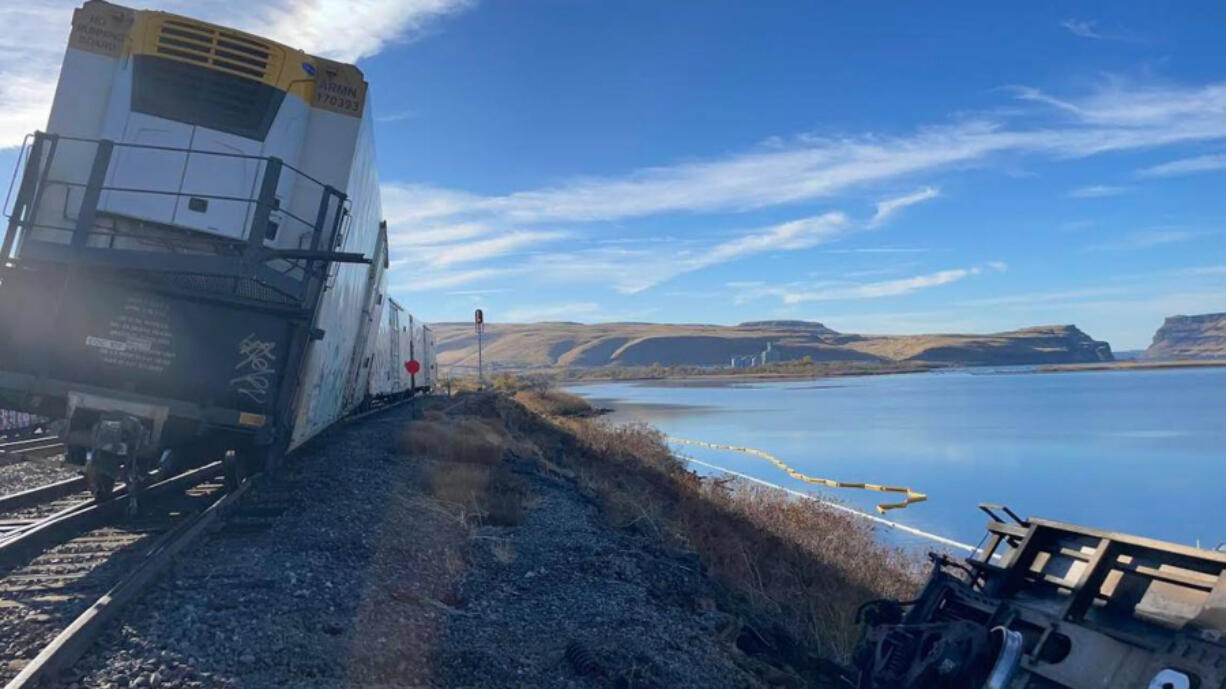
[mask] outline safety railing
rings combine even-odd
[[[12,178],[20,181],[4,200],[9,223],[0,246],[0,266],[26,260],[53,261],[151,273],[221,278],[216,284],[228,285],[250,297],[270,296],[281,302],[302,302],[324,287],[336,262],[367,262],[363,255],[340,252],[348,222],[348,201],[344,193],[275,157],[35,133],[27,138]]]

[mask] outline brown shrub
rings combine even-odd
[[[506,466],[491,467],[486,465],[448,462],[433,464],[428,472],[429,488],[432,496],[453,510],[467,523],[478,525],[515,526],[522,522],[526,489],[521,479]]]
[[[427,463],[426,475],[430,494],[469,523],[501,525],[516,525],[522,521],[522,510],[526,492],[523,482],[502,460],[511,442],[509,435],[495,420],[463,416],[438,415],[412,422],[402,435],[401,450]]]
[[[790,636],[826,657],[846,660],[859,634],[853,617],[859,604],[877,597],[909,598],[920,582],[919,566],[911,557],[878,542],[871,523],[819,502],[793,497],[785,492],[745,482],[698,478],[669,448],[662,433],[647,425],[611,426],[597,421],[556,419],[551,423],[533,423],[511,412],[504,413],[512,427],[533,430],[544,455],[572,470],[582,484],[595,493],[612,524],[633,528],[697,553],[713,574],[741,599],[746,617],[758,620],[762,628],[782,626]]]
[[[434,420],[425,419],[412,422],[402,435],[401,450],[407,454],[455,462],[479,464],[491,466],[500,462],[509,441],[506,431],[484,420],[468,417],[451,418],[445,417]]]
[[[595,411],[588,402],[581,397],[573,394],[556,390],[527,390],[515,393],[515,399],[534,411],[549,416],[560,416],[565,417],[582,416],[591,415]]]

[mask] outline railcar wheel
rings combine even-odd
[[[236,451],[234,450],[227,450],[223,457],[223,469],[226,489],[231,491],[236,489],[241,483],[244,477],[244,469]]]
[[[112,497],[115,482],[114,477],[100,471],[97,464],[91,461],[87,461],[84,472],[87,488],[95,500],[99,502],[104,502],[108,500]]]

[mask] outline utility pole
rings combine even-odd
[[[484,390],[483,361],[483,349],[482,338],[484,326],[484,318],[482,309],[476,309],[474,317],[478,343],[478,359],[479,363],[478,382],[478,390]]]

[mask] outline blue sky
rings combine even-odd
[[[732,323],[754,319],[805,318],[849,332],[995,331],[1038,324],[1074,323],[1119,349],[1143,348],[1166,315],[1226,310],[1226,78],[1226,4],[1206,3],[957,3],[953,4],[544,0],[385,0],[249,3],[177,0],[160,6],[268,35],[326,54],[360,61],[373,93],[385,209],[394,236],[394,294],[426,320],[464,320],[479,306],[491,321],[628,320]],[[0,136],[36,118],[58,50],[31,55],[10,37],[0,48],[10,79],[0,90],[0,103],[21,105],[0,118]],[[0,10],[7,25],[25,21],[52,38],[73,3],[50,3],[47,10]]]

